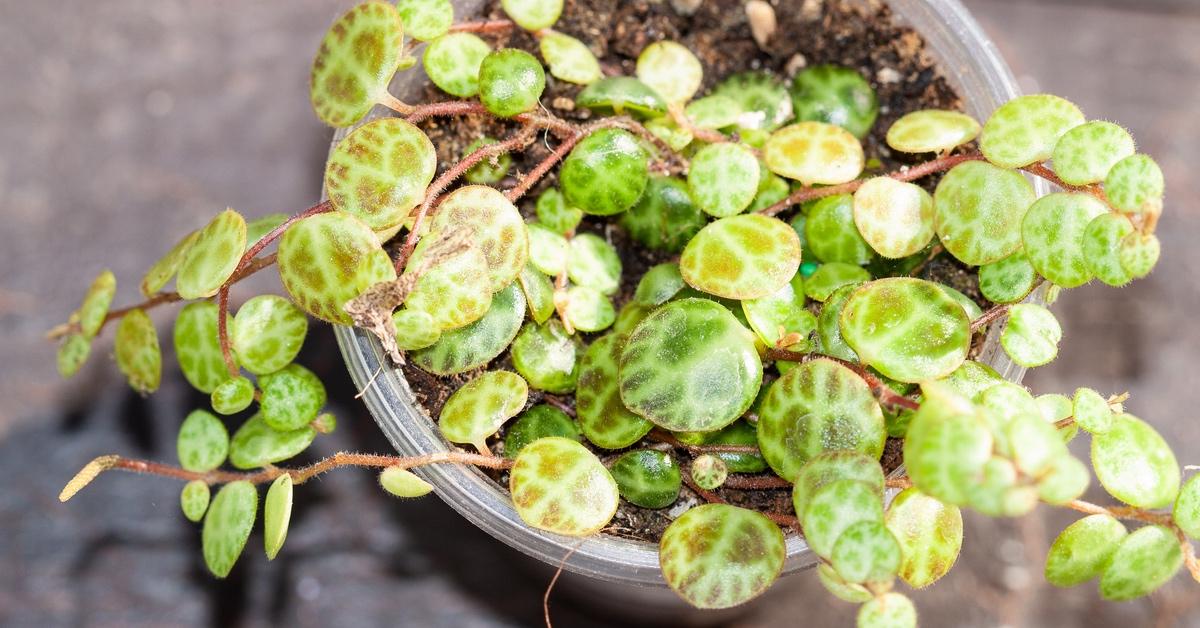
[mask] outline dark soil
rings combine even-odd
[[[880,115],[864,144],[868,160],[876,158],[886,172],[923,158],[892,153],[884,142],[884,131],[899,117],[918,108],[961,109],[961,101],[926,54],[923,39],[911,29],[897,25],[886,5],[838,0],[795,1],[795,9],[777,11],[778,29],[763,49],[753,41],[740,0],[704,0],[690,17],[678,14],[672,6],[690,4],[681,0],[666,1],[568,0],[556,28],[589,44],[607,75],[633,75],[637,55],[648,43],[669,38],[687,45],[706,65],[703,93],[729,74],[748,69],[765,69],[787,80],[805,66],[828,63],[854,68],[870,81],[879,98]],[[511,123],[477,117],[427,120],[421,125],[436,146],[442,168],[460,159],[468,145],[480,136],[507,137],[512,131]],[[679,507],[704,501],[685,486],[676,507],[652,511],[623,502],[606,533],[656,543]],[[671,258],[636,246],[615,224],[587,218],[579,229],[606,236],[619,250],[624,265],[622,289],[615,302],[619,306],[629,299],[638,280],[650,266]],[[477,373],[438,378],[409,365],[402,368],[412,389],[430,416],[437,417],[448,395]],[[953,286],[983,304],[974,274],[944,254],[929,261],[921,275]],[[792,514],[790,490],[720,490],[716,492],[728,502],[762,511]],[[577,121],[589,119],[589,112],[572,106],[580,87],[547,76],[547,88],[541,102],[558,116]],[[516,183],[516,174],[528,171],[550,152],[541,141],[514,159],[510,180],[499,184],[502,189]],[[536,42],[528,33],[517,31],[488,37],[495,46],[519,47],[538,55]],[[901,464],[900,440],[889,439],[883,458],[884,467],[889,472]],[[521,211],[533,217],[532,201],[544,189],[557,183],[553,173],[527,194]],[[425,98],[429,103],[447,98],[431,84]],[[488,366],[513,368],[507,352]],[[531,390],[529,405],[545,402],[547,396]],[[573,397],[552,397],[556,405],[573,407]],[[502,433],[492,441],[493,451],[503,453]],[[495,1],[486,17],[504,18]],[[920,182],[932,192],[936,176]],[[505,473],[494,473],[493,478],[507,486]],[[596,451],[605,460],[620,452]]]

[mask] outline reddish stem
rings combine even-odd
[[[584,133],[576,133],[565,138],[560,145],[530,171],[520,179],[516,186],[508,190],[505,194],[508,199],[513,202],[518,200],[544,176],[552,168],[569,153],[578,142],[584,137]]]
[[[1011,307],[1009,304],[1005,304],[995,306],[970,323],[970,328],[973,333],[978,331],[987,325],[996,320],[1001,318],[1007,314]]]
[[[656,428],[646,435],[649,440],[668,444],[674,447],[686,450],[693,455],[699,455],[709,453],[746,453],[755,454],[760,453],[757,445],[732,445],[724,444],[692,445],[683,442],[668,432]]]
[[[729,475],[725,481],[724,486],[729,488],[743,490],[759,490],[791,488],[793,484],[778,476],[772,475]]]
[[[488,33],[501,32],[510,30],[516,25],[510,20],[491,20],[489,21],[482,21],[466,22],[453,25],[449,28],[450,32]]]
[[[425,197],[416,214],[407,237],[395,261],[395,267],[398,274],[402,273],[419,239],[423,224],[435,202],[446,188],[473,166],[485,159],[519,149],[531,143],[537,130],[536,126],[529,125],[522,127],[516,134],[501,142],[484,145],[465,157],[441,175],[427,188]]]

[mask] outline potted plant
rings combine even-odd
[[[1117,286],[1149,273],[1157,258],[1156,224],[1162,209],[1162,174],[1120,126],[1086,119],[1073,104],[1049,94],[1012,98],[1008,75],[960,7],[950,2],[893,2],[948,61],[975,69],[961,80],[964,102],[928,67],[920,97],[887,86],[910,79],[894,67],[876,68],[875,87],[854,68],[812,63],[795,52],[796,15],[764,2],[745,3],[741,42],[718,41],[724,27],[713,11],[685,17],[691,4],[640,10],[680,37],[649,41],[638,28],[599,57],[581,39],[595,7],[544,0],[507,0],[487,19],[457,23],[446,0],[363,2],[333,23],[313,63],[313,109],[339,132],[325,169],[327,199],[300,213],[250,221],[229,209],[177,243],[142,279],[145,303],[110,311],[116,278],[102,272],[71,319],[55,331],[63,375],[79,369],[102,326],[116,320],[116,362],[138,391],[153,392],[162,370],[157,334],[144,309],[185,299],[172,335],[183,373],[213,404],[190,414],[179,431],[179,466],[107,455],[88,464],[62,491],[64,501],[106,469],[132,470],[185,480],[180,506],[203,527],[204,560],[218,577],[232,569],[258,517],[258,484],[269,484],[262,512],[266,554],[273,558],[285,542],[294,486],[339,466],[378,467],[384,489],[411,498],[435,490],[477,525],[538,558],[596,577],[638,584],[662,582],[697,608],[728,608],[756,597],[784,572],[813,566],[831,593],[859,604],[862,626],[914,625],[915,611],[893,582],[926,587],[951,568],[961,543],[960,506],[1012,517],[1045,502],[1086,512],[1052,547],[1045,574],[1053,584],[1074,585],[1099,575],[1102,595],[1121,600],[1151,592],[1184,567],[1200,578],[1190,536],[1200,535],[1200,481],[1181,482],[1179,464],[1153,428],[1094,390],[1036,397],[1017,384],[1022,370],[1054,359],[1062,329],[1043,303],[1094,278]],[[342,453],[305,468],[276,467],[335,426],[319,379],[294,361],[312,317],[336,324],[343,352],[371,410],[403,456]],[[1125,506],[1105,507],[1079,501],[1090,473],[1064,446],[1082,430],[1092,434],[1092,464],[1102,485]],[[275,264],[290,298],[264,294],[230,310],[230,284]],[[432,85],[402,100],[387,90],[394,74],[414,66],[418,43]],[[1063,190],[1039,198],[1027,174]],[[221,415],[251,414],[230,437]],[[907,36],[881,12],[876,27]],[[939,26],[947,21],[969,35],[958,39]],[[640,524],[620,536],[613,519]],[[1129,533],[1121,519],[1146,524]]]

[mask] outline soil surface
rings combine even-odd
[[[890,9],[881,4],[832,0],[804,2],[802,11],[779,12],[777,31],[762,48],[753,39],[740,1],[704,1],[688,16],[675,9],[691,3],[601,0],[568,0],[555,29],[581,39],[596,54],[606,75],[635,75],[636,56],[646,45],[665,38],[681,42],[700,58],[706,71],[700,96],[730,74],[750,69],[770,71],[786,81],[809,65],[834,64],[855,69],[869,80],[879,99],[880,113],[864,144],[868,164],[883,173],[926,158],[890,152],[883,139],[887,128],[899,117],[918,108],[961,109],[961,101],[933,63],[919,34],[894,22]],[[428,120],[420,124],[438,149],[438,161],[443,169],[457,162],[478,137],[506,138],[514,129],[513,123],[480,117]],[[586,216],[578,231],[600,234],[617,248],[623,263],[622,286],[614,302],[619,307],[629,300],[641,276],[652,265],[671,260],[673,256],[644,249],[631,240],[616,223]],[[676,515],[704,499],[685,485],[677,504],[662,510],[644,509],[623,501],[605,533],[656,543]],[[402,368],[417,399],[431,416],[436,418],[449,395],[479,372],[439,378],[408,364]],[[921,276],[953,286],[982,304],[975,275],[948,255],[937,255],[921,269]],[[766,512],[793,514],[789,490],[719,490],[715,493],[730,503]],[[548,76],[542,103],[558,116],[579,122],[592,117],[589,111],[572,106],[580,87]],[[522,154],[514,155],[509,179],[498,184],[501,190],[516,184],[516,174],[529,171],[550,152],[545,143],[539,141]],[[538,56],[537,40],[522,30],[487,36],[495,45],[522,48]],[[558,183],[553,172],[529,192],[520,205],[526,218],[534,217],[533,202],[541,191]],[[888,472],[902,464],[900,440],[889,439],[882,462]],[[567,409],[573,408],[574,396],[553,396],[530,390],[529,406],[548,401]],[[507,351],[485,368],[513,368]],[[446,100],[446,95],[430,84],[425,101]],[[489,442],[494,452],[503,453],[503,431]],[[497,20],[505,18],[497,1],[485,15]],[[594,449],[607,461],[621,452]],[[507,473],[495,472],[491,476],[507,487]],[[937,176],[918,182],[932,192]],[[646,439],[629,449],[646,446]]]

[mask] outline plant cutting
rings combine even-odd
[[[1016,98],[981,123],[958,111],[915,108],[881,129],[891,153],[913,155],[905,168],[889,169],[863,146],[879,116],[874,88],[855,69],[815,64],[791,78],[747,67],[715,76],[693,49],[671,39],[646,43],[622,72],[603,66],[589,47],[559,25],[561,3],[503,2],[508,19],[456,24],[446,1],[360,4],[333,23],[312,66],[313,110],[332,127],[355,126],[378,104],[398,115],[364,122],[337,144],[325,169],[327,200],[297,214],[250,220],[229,209],[178,242],[141,282],[146,302],[111,311],[116,278],[101,273],[76,313],[55,332],[63,375],[77,371],[105,323],[115,323],[115,360],[135,389],[150,394],[162,378],[160,345],[146,309],[184,300],[172,334],[180,367],[191,385],[211,395],[211,408],[195,409],[179,428],[179,465],[105,456],[87,465],[62,493],[64,501],[106,469],[134,470],[184,480],[180,506],[202,529],[205,561],[216,576],[230,573],[258,518],[258,485],[267,486],[262,514],[266,554],[282,551],[295,486],[343,465],[378,468],[383,489],[410,498],[435,489],[410,470],[440,463],[491,469],[528,526],[569,536],[605,535],[620,508],[673,512],[658,539],[663,578],[683,599],[700,608],[730,607],[756,597],[780,575],[786,536],[801,534],[820,561],[819,578],[835,595],[862,604],[861,626],[913,625],[915,612],[894,581],[921,588],[945,575],[961,547],[961,506],[997,516],[1021,516],[1043,501],[1089,515],[1065,531],[1047,558],[1047,579],[1069,586],[1098,576],[1104,596],[1121,600],[1150,592],[1183,568],[1200,576],[1191,541],[1200,526],[1200,483],[1183,478],[1169,447],[1148,424],[1124,411],[1125,399],[1092,391],[1036,396],[974,360],[977,340],[991,325],[1004,325],[1001,345],[1013,361],[1031,368],[1054,360],[1062,331],[1051,312],[1030,296],[1100,280],[1118,286],[1149,273],[1159,255],[1155,232],[1164,194],[1161,172],[1118,125],[1087,120],[1075,105],[1049,94]],[[294,361],[312,319],[367,329],[404,373],[422,372],[446,396],[425,401],[452,450],[411,457],[342,453],[304,468],[285,464],[333,426],[320,379]],[[413,41],[428,41],[421,61],[442,98],[404,103],[386,90],[394,73],[415,64]],[[424,123],[481,119],[502,131],[453,156]],[[229,285],[274,265],[287,296],[263,295],[231,308]],[[1082,432],[1092,439],[1091,467],[1118,507],[1081,502],[1090,472],[1064,445]],[[547,90],[573,83],[570,117],[538,107]],[[1044,178],[1063,190],[1038,199],[1026,175]],[[498,37],[527,38],[536,46],[500,46]]]

